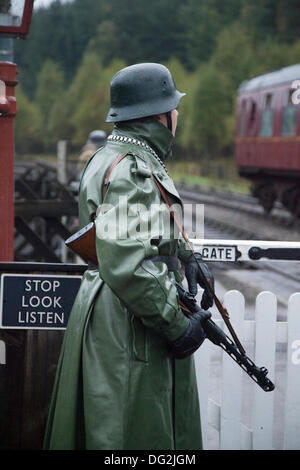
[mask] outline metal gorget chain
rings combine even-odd
[[[108,136],[107,140],[110,141],[117,141],[132,144],[140,147],[147,151],[149,151],[161,165],[162,165],[168,175],[168,173],[167,169],[164,163],[158,156],[156,152],[148,145],[142,142],[137,139],[120,135],[114,135],[112,134]]]

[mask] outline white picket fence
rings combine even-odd
[[[277,298],[272,292],[263,292],[258,295],[256,301],[255,320],[245,320],[245,304],[243,295],[237,290],[225,293],[224,304],[230,313],[230,320],[249,356],[257,366],[265,366],[269,372],[268,376],[275,384],[275,391],[265,392],[220,348],[206,340],[195,355],[195,360],[201,410],[201,417],[204,447],[206,449],[238,450],[257,449],[300,449],[300,293],[296,293],[291,296],[288,303],[287,321],[277,321]],[[212,318],[230,336],[222,320]]]

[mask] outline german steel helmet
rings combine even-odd
[[[170,72],[165,66],[155,63],[141,63],[126,67],[115,74],[111,81],[110,88],[110,108],[105,122],[116,122],[130,120],[169,112],[177,107],[181,98],[185,95],[177,90],[172,76]]]
[[[88,137],[87,144],[90,144],[101,145],[105,142],[107,135],[105,131],[101,130],[94,130],[90,132]]]

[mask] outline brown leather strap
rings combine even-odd
[[[105,197],[105,193],[106,194],[109,182],[110,176],[113,170],[118,163],[127,155],[129,154],[125,153],[117,157],[112,164],[109,169],[106,175],[106,177],[104,181],[104,184],[103,193]]]
[[[191,250],[192,252],[192,248],[190,247],[190,243],[188,238],[180,222],[176,216],[174,210],[171,208],[172,206],[167,196],[166,192],[160,183],[158,179],[154,173],[153,173],[151,168],[149,167],[151,171],[154,178],[154,180],[161,194],[163,199],[167,205],[170,212],[177,226],[182,234],[184,238]]]

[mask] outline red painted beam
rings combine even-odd
[[[15,95],[14,94],[14,88],[17,83],[16,77],[17,75],[17,69],[16,64],[8,62],[0,62],[0,261],[13,261],[14,257],[14,118],[17,112]]]

